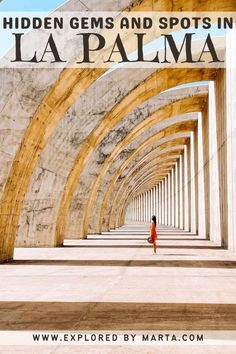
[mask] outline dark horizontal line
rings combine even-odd
[[[83,245],[65,245],[62,247],[69,248],[71,247],[76,248],[110,248],[114,249],[123,248],[130,248],[128,249],[137,248],[149,248],[153,246],[147,245],[116,245],[118,244],[112,245],[98,245],[90,244],[92,245],[86,244]],[[225,250],[219,246],[206,246],[198,245],[200,246],[188,245],[161,245],[157,244],[157,249],[211,249],[215,250],[216,249],[220,249]]]
[[[123,237],[91,237],[91,236],[87,238],[88,242],[90,239],[91,241],[98,240],[98,241],[103,240],[108,241],[112,240],[123,241],[127,240],[132,241],[144,241],[146,240],[148,236],[146,234],[145,237],[141,238]],[[160,236],[160,240],[171,240],[176,241],[178,242],[179,240],[192,241],[209,241],[209,240],[202,238],[195,239],[189,238],[166,238],[162,236]],[[70,240],[71,242],[71,239]]]
[[[227,268],[232,269],[236,268],[236,261],[212,260],[158,260],[158,255],[155,255],[156,259],[154,260],[15,260],[10,263],[9,262],[9,266],[14,265],[40,265],[63,266],[101,266],[134,267],[168,267],[191,268]]]

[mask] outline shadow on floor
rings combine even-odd
[[[232,269],[236,268],[236,261],[212,260],[160,260],[156,259],[154,260],[15,260],[8,264],[9,266],[14,265],[41,265],[64,266],[106,266],[129,267],[164,267],[195,268],[223,268]],[[158,254],[152,256],[158,258]],[[160,256],[164,256],[164,254]]]
[[[147,244],[148,245],[93,245],[86,244],[82,245],[65,245],[62,247],[69,248],[110,248],[114,249],[125,248],[129,249],[132,248],[149,248],[151,247]],[[204,246],[200,245],[196,246],[188,245],[161,245],[157,244],[157,248],[160,249],[207,249],[211,250],[209,249],[217,250],[215,249],[224,250],[222,247],[218,246],[211,245],[209,246]]]
[[[141,238],[136,238],[116,237],[105,237],[107,238],[101,237],[92,237],[90,236],[86,239],[92,241],[96,240],[101,241],[99,240],[110,241],[118,241],[146,241],[148,236],[147,234],[145,237]],[[169,238],[161,236],[160,236],[159,240],[174,241],[182,241],[180,240],[189,241],[210,241],[203,238],[198,238],[194,239],[190,238]]]
[[[33,302],[0,302],[0,330],[107,330],[194,330],[236,330],[236,305],[232,304],[180,303],[140,303],[106,302]]]

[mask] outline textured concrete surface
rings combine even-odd
[[[159,238],[157,255],[153,254],[151,246],[147,244],[148,224],[140,224],[123,227],[110,233],[106,233],[101,236],[90,236],[88,240],[66,240],[64,248],[50,249],[15,249],[15,262],[0,266],[1,291],[0,296],[0,329],[7,329],[162,329],[236,329],[236,255],[219,247],[211,242],[174,228],[158,227]]]
[[[236,330],[236,255],[219,247],[213,243],[198,236],[170,227],[158,226],[157,255],[153,255],[152,248],[146,241],[149,225],[141,223],[129,225],[102,235],[92,235],[86,240],[66,240],[63,248],[53,249],[41,248],[16,249],[14,263],[0,265],[0,280],[1,284],[0,301],[0,330],[109,330],[220,330]],[[235,353],[235,346],[209,345],[169,345],[161,346],[154,342],[144,346],[114,345],[72,346],[42,345],[16,347],[12,346],[0,346],[0,353],[129,353],[199,353],[200,348],[203,353]]]

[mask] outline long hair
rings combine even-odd
[[[152,220],[154,223],[156,227],[156,216],[154,214],[152,217]]]

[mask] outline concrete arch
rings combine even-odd
[[[100,226],[102,227],[101,231],[108,231],[109,229],[109,222],[114,198],[116,197],[117,193],[123,184],[124,180],[125,177],[121,179],[121,182],[117,177],[116,179],[117,175],[115,175],[105,195],[104,203],[102,205],[100,214],[101,214],[102,225]],[[159,147],[160,149],[167,144],[171,144],[171,145],[175,143],[176,139],[185,139],[186,143],[189,138],[189,132],[187,133],[180,133],[172,135],[160,140],[157,146],[157,150]],[[130,174],[130,170],[129,170],[125,176],[129,176]]]
[[[179,83],[213,79],[215,75],[215,70],[192,70],[168,69],[156,72],[152,75],[140,85],[116,106],[113,111],[106,115],[96,131],[90,134],[86,142],[81,149],[78,157],[78,161],[75,162],[76,170],[73,169],[69,178],[58,214],[57,235],[63,235],[61,234],[60,230],[65,228],[65,221],[73,190],[75,189],[76,181],[74,175],[79,176],[86,160],[95,146],[112,126],[111,122],[108,124],[113,114],[116,118],[114,123],[135,106],[138,99],[141,95],[141,101],[148,99],[162,90],[165,90]],[[28,185],[33,168],[40,154],[36,155],[28,152],[31,151],[29,146],[31,139],[28,140],[28,135],[32,134],[27,132],[21,148],[18,152],[6,185],[0,208],[3,218],[1,218],[0,225],[1,234],[5,236],[2,238],[4,253],[4,258],[9,259],[13,258],[7,256],[8,253],[13,254],[15,236],[24,195]],[[36,151],[41,150],[45,145],[47,139],[59,118],[57,114],[53,120],[51,116],[52,113],[51,108],[45,111],[50,111],[48,124],[43,113],[48,105],[45,105],[42,113],[42,107],[37,113],[36,118],[32,120],[28,130],[37,136],[34,137],[34,142],[39,142]],[[88,84],[85,77],[80,83]],[[58,244],[63,243],[59,236],[58,236]],[[53,96],[49,94],[50,102]],[[48,130],[46,135],[45,129],[46,125]],[[17,199],[12,197],[17,193]],[[24,160],[26,159],[25,163],[19,162]],[[7,213],[4,211],[7,205]],[[38,124],[42,127],[40,131]],[[121,115],[116,115],[118,111]],[[39,143],[42,138],[43,143]],[[22,187],[18,189],[18,184]],[[7,239],[11,238],[11,242]],[[24,165],[24,169],[21,171]]]
[[[118,209],[115,221],[115,228],[119,226],[117,225],[122,225],[127,208],[130,202],[134,197],[136,195],[136,191],[138,191],[142,193],[146,190],[147,190],[151,189],[154,185],[160,182],[160,180],[164,178],[169,174],[173,167],[175,163],[175,161],[171,162],[173,163],[164,163],[161,169],[158,171],[154,168],[151,172],[146,174],[143,180],[142,175],[139,179],[129,192],[129,195],[128,195],[124,205],[120,205]]]
[[[119,178],[130,163],[131,159],[135,158],[135,153],[132,158],[132,156],[123,163],[121,167],[117,170],[110,183],[109,187],[108,187],[104,196],[103,201],[101,205],[99,220],[99,233],[102,231],[107,231],[107,229],[102,230],[103,219],[103,215],[105,211],[107,208],[108,200],[112,198],[111,195],[113,192],[115,188],[115,186]],[[159,151],[161,154],[163,150],[174,149],[179,145],[185,145],[188,138],[183,137],[185,138],[174,138],[174,140],[170,140],[167,142],[162,143],[152,150],[139,161],[138,165],[151,158],[154,156],[158,155]],[[145,150],[146,144],[151,145],[155,143],[156,141],[156,135],[154,135],[146,141],[145,146],[144,144],[142,149],[140,146],[141,151]],[[132,170],[127,171],[127,176],[130,175],[137,165],[130,169]]]
[[[167,175],[171,172],[172,168],[171,170],[168,171],[168,170],[163,174],[157,177],[153,176],[153,175],[148,178],[144,183],[140,183],[140,185],[138,186],[136,186],[136,190],[133,191],[133,193],[130,198],[134,198],[140,194],[140,190],[142,194],[148,191],[158,185],[167,178]],[[130,201],[127,201],[126,205],[122,208],[119,220],[117,220],[117,224],[122,225],[125,219],[126,212]],[[137,194],[136,192],[137,190]]]
[[[164,179],[166,178],[173,168],[174,167],[172,166],[176,164],[171,164],[166,170],[163,170],[164,173],[158,174],[154,172],[145,178],[145,181],[142,181],[134,187],[130,193],[129,197],[124,205],[120,207],[119,213],[117,216],[116,221],[116,225],[122,225],[124,221],[126,213],[126,211],[131,200],[137,195],[141,192],[142,193],[143,193],[151,189]],[[169,165],[165,166],[168,167],[168,166]]]
[[[152,180],[158,176],[158,178],[165,173],[164,178],[167,176],[175,165],[179,158],[179,156],[175,156],[175,158],[166,159],[162,161],[162,163],[159,169],[159,165],[155,166],[152,166],[149,171],[145,171],[145,173],[144,174],[140,173],[138,177],[133,181],[134,185],[132,185],[128,195],[127,194],[127,199],[124,205],[128,204],[130,203],[130,199],[133,199],[137,194],[142,193],[149,189],[153,182],[154,181]],[[123,210],[123,206],[121,206],[122,211]],[[158,173],[160,172],[161,174]],[[159,178],[158,181],[159,183]]]
[[[122,205],[124,204],[122,196],[126,195],[126,191],[129,187],[124,187],[127,181],[124,179],[114,199],[113,200],[111,213],[110,215],[109,228],[114,228],[114,219],[117,214],[117,205]],[[196,122],[189,122],[188,125],[186,123],[182,124],[180,123],[168,128],[164,131],[166,136],[179,132],[187,132],[185,133],[192,131],[196,126]]]
[[[23,139],[22,144],[15,157],[5,188],[0,209],[2,217],[1,218],[0,228],[2,237],[2,251],[1,260],[12,260],[14,240],[17,227],[23,199],[29,183],[30,177],[39,156],[43,148],[47,142],[48,137],[59,120],[75,99],[104,71],[101,70],[65,70],[60,76],[58,81],[45,98],[32,119]],[[233,10],[235,6],[232,1],[227,0],[223,5],[217,1],[212,1],[207,5],[208,9],[217,10]],[[195,10],[204,8],[203,4],[199,5],[197,1],[191,1],[188,7],[185,1],[180,1],[176,5],[175,9],[183,9],[182,5],[190,11],[194,8]],[[145,8],[139,3],[136,10],[143,9],[153,9],[153,2],[145,1]],[[158,2],[161,8],[162,2]]]
[[[151,171],[154,166],[160,161],[164,161],[165,162],[171,159],[172,160],[178,159],[182,152],[181,150],[174,150],[173,152],[169,153],[163,153],[147,162],[142,166],[138,168],[133,170],[129,177],[129,180],[132,180],[132,182],[135,186],[135,182],[139,177],[140,176],[144,176],[144,175],[147,171]]]
[[[133,3],[135,4],[130,6],[131,10],[134,5],[137,12],[138,11],[209,11],[235,11],[235,5],[234,0],[226,0],[222,4],[218,1],[211,0],[206,2],[204,1],[198,2],[194,0],[183,1],[181,0],[174,1],[168,0],[167,1],[153,0],[151,5],[149,0],[140,1],[138,0]]]
[[[176,154],[172,154],[174,155],[169,155],[163,156],[158,159],[151,161],[145,166],[137,172],[136,173],[135,175],[131,177],[132,181],[130,184],[133,188],[134,186],[134,191],[136,191],[136,188],[139,188],[139,182],[144,183],[149,175],[152,175],[152,171],[154,174],[160,166],[163,167],[173,166],[178,160],[180,155]]]
[[[103,137],[126,115],[138,105],[157,94],[170,88],[185,83],[207,80],[213,80],[215,76],[215,70],[209,69],[170,69],[168,68],[154,73],[149,77],[114,107],[114,109],[105,116],[102,121],[97,130],[92,133],[88,138],[86,144],[84,144],[76,158],[75,162],[67,182],[59,209],[58,214],[56,237],[58,241],[58,245],[62,245],[66,225],[66,221],[69,208],[74,192],[85,163],[96,145],[100,143]]]
[[[141,123],[134,128],[128,136],[115,148],[111,154],[105,161],[96,180],[90,193],[86,208],[84,214],[84,221],[83,236],[85,237],[88,232],[88,225],[91,211],[98,188],[100,183],[108,169],[110,165],[116,156],[135,138],[140,134],[146,129],[150,128],[151,126],[168,118],[186,113],[199,111],[205,103],[207,98],[206,94],[198,94],[198,95],[179,100],[169,105],[164,106],[155,112]],[[146,144],[137,149],[134,155],[136,154],[148,144]]]

